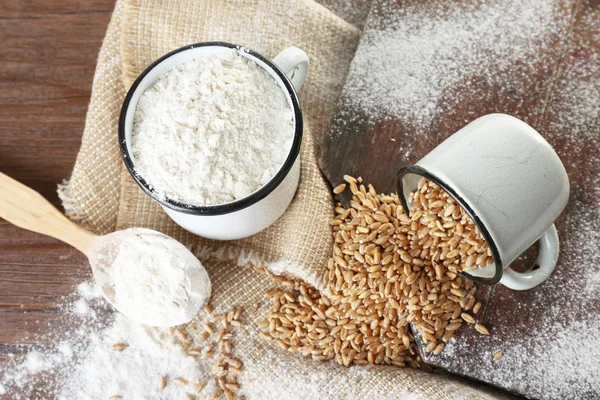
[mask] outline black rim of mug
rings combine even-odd
[[[492,285],[497,283],[501,280],[503,273],[503,264],[496,244],[488,230],[476,213],[464,199],[459,195],[448,185],[442,180],[422,167],[415,165],[401,167],[396,176],[396,185],[400,201],[407,215],[410,215],[410,210],[406,199],[404,195],[403,177],[409,173],[424,177],[438,185],[448,193],[467,213],[471,218],[486,240],[491,250],[494,259],[494,263],[496,268],[494,277],[490,278],[480,277],[474,276],[466,272],[461,272],[461,274],[476,282],[488,285]]]
[[[263,199],[279,186],[290,171],[299,156],[303,133],[303,122],[302,111],[296,91],[287,75],[274,63],[260,54],[245,47],[225,42],[215,41],[211,42],[203,42],[187,45],[172,51],[159,58],[147,67],[138,77],[132,85],[126,96],[121,109],[118,128],[118,134],[121,156],[130,174],[143,191],[156,201],[168,208],[186,214],[212,216],[228,214],[244,209]],[[155,192],[151,190],[147,182],[135,172],[133,159],[127,148],[125,129],[125,122],[132,97],[146,75],[162,62],[176,54],[200,47],[209,47],[211,46],[224,47],[233,49],[249,54],[263,62],[273,70],[282,81],[290,97],[295,117],[295,127],[294,138],[291,149],[285,161],[273,178],[264,186],[244,198],[228,203],[211,206],[190,205],[169,199],[162,199],[157,197]]]

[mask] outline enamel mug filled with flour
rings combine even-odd
[[[308,58],[302,50],[293,47],[285,49],[271,61],[260,54],[237,45],[221,42],[204,42],[183,47],[167,54],[153,63],[137,78],[125,98],[119,122],[119,141],[124,162],[131,175],[144,192],[160,203],[168,215],[183,228],[202,237],[223,240],[244,238],[263,230],[277,220],[287,209],[297,189],[300,173],[300,152],[303,130],[302,113],[297,94],[308,74]]]
[[[554,223],[566,205],[569,197],[569,183],[566,171],[559,157],[546,140],[528,124],[514,117],[502,114],[490,114],[477,119],[452,135],[414,165],[402,168],[397,176],[398,192],[405,211],[410,210],[409,194],[415,190],[421,177],[425,177],[445,190],[469,215],[487,242],[494,259],[493,263],[464,273],[469,278],[485,284],[500,283],[512,289],[521,290],[531,289],[546,280],[555,268],[559,253],[559,239]],[[523,273],[512,270],[508,266],[538,239],[540,245],[535,267]]]

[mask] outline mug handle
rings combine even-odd
[[[288,47],[282,51],[272,60],[289,78],[296,91],[299,91],[306,79],[308,71],[309,61],[308,57],[305,52],[298,48],[294,47]]]
[[[509,268],[505,269],[500,283],[513,290],[528,290],[538,285],[547,279],[555,268],[558,259],[559,249],[559,240],[556,228],[553,223],[542,235],[539,240],[540,246],[538,256],[535,265],[540,266],[535,271],[531,269],[525,272],[517,272]]]

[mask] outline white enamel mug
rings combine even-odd
[[[481,283],[492,284],[499,282],[512,289],[519,290],[531,289],[547,279],[556,265],[559,251],[559,241],[554,222],[567,204],[569,193],[569,183],[566,171],[557,154],[543,137],[525,122],[504,114],[490,114],[477,119],[452,135],[419,161],[416,165],[402,168],[397,177],[398,191],[405,210],[409,210],[408,195],[415,190],[421,177],[426,177],[447,191],[469,214],[485,238],[493,254],[494,263],[482,268],[470,271],[466,276]],[[536,269],[532,268],[525,272],[517,272],[509,268],[510,264],[539,239],[540,243]]]
[[[119,124],[119,138],[122,157],[127,168],[134,179],[143,190],[155,200],[159,202],[168,215],[179,225],[189,231],[200,236],[213,239],[228,240],[243,238],[257,233],[275,222],[285,211],[291,202],[298,186],[300,173],[300,149],[303,131],[302,113],[297,93],[306,79],[308,71],[308,57],[302,50],[292,47],[285,49],[271,61],[259,54],[244,47],[223,42],[204,42],[186,46],[170,52],[153,63],[140,75],[131,87],[122,106]],[[295,129],[293,144],[290,153],[281,168],[267,184],[246,197],[232,202],[213,206],[194,206],[167,199],[159,199],[142,177],[135,172],[135,161],[131,147],[131,141],[135,111],[141,94],[167,72],[182,63],[211,54],[217,54],[229,51],[234,48],[241,55],[250,59],[270,74],[285,94],[294,115]],[[268,99],[257,99],[257,101],[268,101]]]

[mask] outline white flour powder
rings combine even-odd
[[[158,386],[163,375],[169,379],[180,377],[191,383],[201,380],[201,372],[198,361],[188,354],[173,336],[169,336],[164,329],[144,326],[132,321],[117,313],[112,313],[95,285],[84,282],[77,287],[79,297],[75,292],[58,307],[66,312],[55,323],[43,328],[44,334],[35,334],[23,340],[50,344],[37,346],[32,349],[30,345],[23,344],[17,354],[10,360],[0,364],[0,399],[22,400],[26,399],[103,400],[118,396],[123,399],[185,399],[186,393],[194,391],[191,386],[181,387],[171,382],[162,390]],[[86,313],[69,311],[77,309],[77,302],[90,304]],[[121,351],[114,351],[112,346],[119,343],[127,346]]]
[[[561,13],[561,1],[511,0],[502,1],[442,2],[424,12],[426,6],[417,1],[403,2],[401,6],[385,7],[386,2],[373,9],[372,23],[361,37],[361,43],[353,61],[344,90],[344,97],[352,109],[362,110],[367,118],[377,121],[388,118],[409,121],[418,133],[427,132],[432,124],[440,115],[451,114],[459,105],[463,96],[457,94],[457,88],[461,88],[472,96],[484,97],[475,83],[478,77],[486,82],[485,93],[496,87],[503,88],[500,92],[517,89],[504,87],[514,74],[519,73],[526,77],[535,76],[535,69],[540,67],[539,63],[528,62],[515,69],[540,51],[540,46],[551,41],[558,31],[568,28],[564,20],[554,18]],[[400,144],[410,150],[410,144]],[[520,93],[524,98],[531,93]]]
[[[244,198],[264,185],[275,175],[289,154],[294,137],[294,116],[284,92],[267,72],[235,50],[224,49],[224,53],[210,55],[183,63],[167,73],[141,95],[136,111],[132,142],[135,169],[161,198],[167,198],[191,205],[213,205],[226,203]]]
[[[146,325],[168,327],[188,322],[194,317],[210,295],[210,279],[199,261],[185,246],[173,239],[154,231],[138,228],[112,234],[101,250],[96,271],[98,281],[117,309],[130,318]],[[86,308],[76,304],[80,310]]]
[[[201,378],[195,358],[188,355],[182,347],[176,342],[174,337],[167,334],[165,330],[143,326],[118,315],[112,325],[101,333],[92,335],[92,340],[86,355],[73,370],[69,379],[65,381],[60,389],[57,399],[61,400],[82,399],[105,399],[120,395],[122,399],[162,399],[185,398],[186,389],[171,383],[162,390],[159,389],[159,381],[162,376],[179,377],[189,382],[197,382]],[[121,351],[112,351],[112,345],[123,342],[127,347]]]

